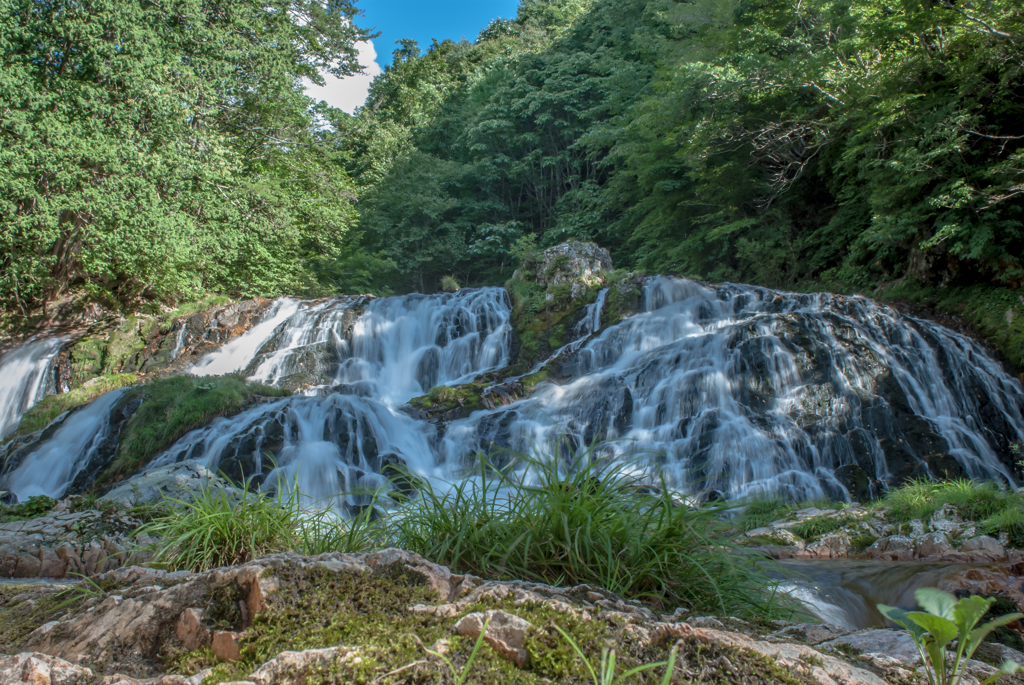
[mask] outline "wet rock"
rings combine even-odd
[[[228,483],[195,460],[188,460],[166,466],[154,467],[140,473],[121,483],[104,495],[102,500],[115,502],[128,507],[156,502],[166,496],[191,502],[203,490],[212,486],[221,486],[233,490]]]
[[[943,555],[953,551],[953,547],[949,542],[944,534],[940,532],[934,532],[923,535],[915,540],[915,553],[918,558],[935,557],[942,557]]]
[[[520,668],[525,668],[528,664],[528,653],[526,649],[526,635],[531,626],[529,622],[512,614],[498,610],[491,610],[481,613],[471,613],[462,618],[454,627],[455,632],[464,637],[474,640],[486,629],[483,640],[494,649],[499,655],[513,663]]]
[[[833,640],[850,632],[843,628],[824,624],[807,623],[787,626],[770,634],[766,639],[770,642],[782,642],[795,641],[804,642],[810,645],[816,645],[826,641]]]
[[[959,549],[960,552],[969,554],[975,559],[979,561],[989,560],[994,561],[1002,560],[1007,558],[1007,554],[1005,548],[994,538],[988,536],[982,535],[970,539],[963,543]]]
[[[810,558],[828,559],[831,558],[843,558],[849,555],[851,548],[851,544],[849,536],[841,532],[824,535],[815,542],[808,544],[800,555]]]
[[[879,654],[893,658],[907,666],[913,666],[920,663],[920,656],[911,636],[908,632],[901,630],[874,629],[854,632],[825,642],[818,646],[833,647],[844,647],[851,648],[865,654]]]
[[[889,560],[904,561],[913,560],[915,547],[914,539],[908,536],[894,535],[880,538],[865,551],[864,555],[868,557]]]

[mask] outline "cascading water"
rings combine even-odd
[[[57,427],[49,439],[42,442],[23,459],[21,463],[0,478],[0,489],[13,491],[22,502],[29,497],[41,495],[56,498],[62,496],[81,471],[85,468],[110,434],[110,410],[123,393],[118,389],[102,396],[80,410],[69,414]]]
[[[52,385],[54,381],[50,372],[55,358],[59,353],[65,340],[59,337],[53,337],[29,341],[14,349],[0,359],[0,439],[9,434],[16,429],[23,413],[46,395],[48,391],[53,391]]]
[[[913,430],[928,434],[933,451],[949,454],[970,477],[1011,479],[992,447],[1000,441],[1024,439],[1024,389],[969,339],[930,323],[907,318],[863,298],[789,294],[730,284],[711,289],[683,279],[654,278],[645,288],[646,311],[608,329],[578,350],[569,382],[544,384],[528,399],[451,423],[441,446],[441,461],[454,465],[476,450],[498,446],[521,452],[552,453],[557,440],[567,440],[580,450],[596,440],[608,440],[600,449],[610,459],[638,461],[683,491],[715,488],[733,497],[778,490],[798,499],[849,495],[836,473],[845,467],[859,469],[877,483],[890,480],[894,460],[912,461],[916,469],[927,468],[927,461],[911,447]],[[878,393],[882,384],[890,401]]]
[[[377,485],[388,465],[402,463],[422,475],[459,478],[470,455],[497,447],[549,455],[560,440],[580,451],[601,440],[600,454],[688,492],[714,487],[731,498],[778,490],[795,497],[849,497],[857,483],[869,488],[897,479],[957,469],[970,477],[1012,479],[1005,460],[1011,442],[1024,439],[1024,388],[972,341],[940,326],[905,316],[864,298],[782,293],[744,285],[703,286],[683,279],[654,278],[644,288],[642,311],[612,326],[601,326],[607,290],[585,309],[567,344],[547,360],[561,368],[560,381],[540,384],[529,397],[446,424],[417,419],[402,404],[438,385],[458,385],[512,363],[511,303],[503,289],[487,288],[442,295],[276,302],[260,324],[193,366],[195,376],[242,371],[253,380],[304,390],[306,394],[264,403],[189,433],[158,458],[158,464],[193,458],[237,478],[252,476],[271,486],[280,478],[318,501],[352,488]]]
[[[157,465],[195,458],[212,468],[223,470],[236,479],[252,476],[271,486],[297,484],[301,494],[321,503],[343,492],[382,484],[379,474],[386,464],[402,464],[423,475],[435,472],[430,426],[397,410],[401,404],[437,385],[459,383],[508,364],[512,333],[508,297],[502,289],[488,288],[449,295],[415,295],[371,301],[357,319],[353,311],[366,303],[348,298],[301,304],[270,334],[256,329],[238,339],[235,349],[215,352],[218,366],[249,369],[250,379],[276,384],[302,374],[314,379],[313,396],[293,397],[258,406],[230,419],[220,419],[183,437],[157,460]],[[250,334],[261,341],[259,346],[243,339]],[[205,371],[212,365],[203,360],[196,367]],[[358,504],[358,497],[347,496],[348,504]]]

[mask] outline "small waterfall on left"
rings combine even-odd
[[[12,350],[0,358],[0,439],[15,431],[23,414],[49,392],[55,391],[55,382],[51,372],[53,363],[66,339],[59,337],[50,337],[31,340]]]
[[[77,411],[68,414],[48,439],[38,443],[34,449],[22,458],[21,462],[0,479],[0,489],[12,491],[21,502],[29,497],[41,495],[56,498],[62,497],[74,480],[85,468],[110,436],[110,411],[123,393],[119,389],[104,395]]]

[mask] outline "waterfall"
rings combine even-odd
[[[51,366],[66,339],[58,337],[31,340],[15,348],[0,359],[0,439],[16,429],[23,413],[40,400],[52,389]]]
[[[110,411],[123,392],[118,389],[102,396],[80,410],[69,414],[48,439],[39,443],[35,450],[24,456],[20,464],[0,479],[0,489],[13,491],[22,502],[30,496],[43,495],[54,498],[61,497],[77,476],[88,464],[110,434]]]
[[[200,360],[189,372],[199,376],[238,371],[253,379],[304,393],[263,403],[190,432],[156,458],[157,465],[193,458],[238,480],[249,476],[266,488],[297,486],[304,495],[319,501],[337,497],[338,506],[359,506],[359,496],[338,493],[381,484],[388,469],[402,464],[426,477],[460,478],[473,454],[498,448],[544,455],[584,452],[598,442],[597,456],[687,493],[713,488],[735,498],[773,491],[796,498],[871,496],[886,484],[908,478],[951,473],[1010,481],[1009,444],[1024,439],[1024,388],[975,342],[936,324],[911,317],[862,297],[788,293],[741,285],[703,285],[685,279],[657,277],[645,281],[640,311],[609,327],[601,322],[609,291],[601,290],[570,330],[571,341],[548,359],[561,376],[536,386],[528,397],[443,424],[417,419],[405,403],[439,385],[459,385],[511,365],[514,347],[509,296],[499,288],[466,289],[452,294],[335,298],[312,301],[278,299],[254,328]],[[105,431],[99,400],[74,413],[6,478],[28,492],[31,470],[60,472],[63,452],[69,474],[88,461],[90,438]],[[62,476],[37,490],[56,493],[71,480]]]
[[[247,366],[259,350],[280,326],[284,325],[299,310],[300,302],[289,298],[280,298],[266,313],[263,320],[244,334],[204,357],[188,371],[193,375],[202,376],[220,375],[241,371]]]
[[[572,378],[561,384],[545,383],[530,398],[450,424],[440,448],[440,460],[457,468],[472,452],[497,446],[521,452],[552,453],[557,440],[567,441],[579,451],[598,440],[605,458],[637,462],[682,491],[714,488],[734,497],[779,491],[798,499],[848,496],[848,489],[837,476],[839,469],[859,469],[878,484],[891,480],[894,460],[921,461],[930,455],[913,452],[914,431],[927,431],[932,451],[951,455],[969,477],[1013,479],[992,448],[1000,440],[1024,439],[1024,389],[969,339],[936,325],[910,318],[863,298],[781,293],[757,287],[729,285],[706,287],[683,279],[655,278],[644,289],[645,310],[590,340],[577,353]]]

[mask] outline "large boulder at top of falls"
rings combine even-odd
[[[608,251],[591,242],[569,241],[548,249],[529,262],[528,267],[535,273],[538,283],[545,285],[569,285],[574,289],[573,297],[577,297],[576,290],[583,291],[589,286],[595,286],[602,283],[601,272],[610,272],[613,268],[611,257]]]

